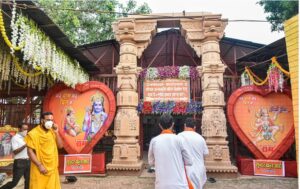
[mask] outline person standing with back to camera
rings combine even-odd
[[[155,167],[155,189],[192,189],[192,188],[185,173],[184,165],[189,166],[193,164],[191,155],[187,149],[183,147],[183,142],[181,138],[174,134],[172,130],[174,125],[173,117],[169,114],[163,114],[160,118],[159,122],[159,126],[162,130],[161,134],[155,137],[151,140],[149,148],[148,157],[149,165]]]
[[[41,125],[37,126],[29,132],[25,139],[28,149],[28,154],[30,158],[31,162],[30,183],[30,189],[61,189],[60,180],[58,170],[58,148],[63,148],[63,143],[61,138],[59,134],[59,130],[57,125],[53,121],[53,116],[52,112],[45,112],[42,114]]]
[[[187,166],[186,168],[187,174],[192,183],[194,187],[194,189],[203,189],[203,187],[207,179],[206,174],[206,169],[204,163],[204,156],[209,154],[208,148],[204,139],[201,135],[196,132],[195,131],[196,127],[196,123],[194,119],[188,117],[185,121],[184,129],[185,130],[177,135],[182,138],[184,141],[184,148],[186,148],[191,152],[194,162],[192,166]]]

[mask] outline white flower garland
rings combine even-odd
[[[6,85],[9,91],[10,90],[9,85],[10,87],[10,81],[12,80],[14,81],[16,85],[21,86],[34,88],[38,90],[41,90],[51,86],[52,85],[46,84],[47,76],[42,74],[35,76],[31,76],[37,71],[30,69],[31,68],[24,66],[27,68],[23,69],[24,65],[21,65],[15,57],[15,60],[9,52],[9,48],[3,43],[5,42],[0,39],[0,89],[4,89]],[[25,75],[18,70],[22,69],[22,72],[26,73]],[[18,63],[19,68],[15,67]],[[28,73],[31,73],[31,75],[29,74]]]
[[[24,42],[24,48],[20,49],[23,54],[23,61],[26,62],[36,70],[40,70],[44,73],[51,75],[54,80],[58,80],[63,82],[67,85],[73,87],[78,83],[83,83],[89,80],[88,74],[82,69],[77,61],[72,59],[67,55],[41,30],[37,26],[34,22],[26,17],[19,15],[14,26],[13,31],[12,41],[16,43],[21,41]],[[43,80],[39,80],[43,82]]]
[[[12,10],[11,25],[12,33],[12,37],[11,44],[12,42],[12,47],[10,47],[11,53],[12,54],[14,54],[14,50],[15,51],[13,47],[13,46],[17,46],[18,32],[18,27],[15,23],[16,17],[16,5],[15,0],[13,0],[13,6]]]

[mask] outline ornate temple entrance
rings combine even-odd
[[[156,34],[157,28],[178,27],[186,41],[194,50],[196,55],[201,59],[203,65],[197,65],[197,69],[201,78],[202,98],[203,113],[202,118],[202,133],[206,140],[211,154],[206,159],[206,163],[208,172],[237,172],[236,167],[232,166],[229,157],[229,152],[228,143],[226,140],[227,135],[226,128],[226,120],[223,108],[225,106],[223,89],[223,75],[226,67],[222,62],[220,58],[220,53],[219,40],[222,38],[227,21],[221,18],[221,15],[197,13],[189,14],[190,13],[183,14],[158,16],[138,16],[119,19],[113,26],[116,38],[120,44],[120,62],[115,68],[118,80],[117,85],[118,90],[117,97],[117,102],[118,110],[115,120],[114,131],[117,138],[113,150],[113,158],[112,163],[107,165],[107,168],[113,170],[140,170],[142,167],[141,154],[139,142],[140,128],[139,116],[137,112],[138,100],[139,100],[138,91],[138,75],[142,68],[138,66],[137,59],[142,57],[143,52],[151,42],[152,37]]]

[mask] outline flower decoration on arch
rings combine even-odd
[[[202,106],[201,102],[197,101],[184,102],[182,101],[152,101],[154,102],[147,101],[143,101],[141,100],[138,105],[137,110],[139,114],[156,114],[171,113],[175,115],[200,114],[202,111]]]
[[[196,68],[197,67],[185,66],[165,66],[163,67],[152,67],[145,69],[140,72],[139,77],[144,80],[166,79],[171,78],[186,79],[190,79],[194,80],[198,78],[199,76],[199,74]]]

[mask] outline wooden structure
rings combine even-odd
[[[22,86],[15,83],[12,81],[7,84],[7,86],[0,91],[0,125],[4,125],[9,124],[15,127],[19,122],[24,121],[28,123],[33,127],[40,122],[40,114],[42,110],[43,98],[48,90],[42,90],[40,91]],[[37,8],[34,8],[34,3],[30,1],[17,1],[18,4],[22,4],[22,6],[26,9],[22,9],[22,13],[26,15],[36,23],[58,46],[72,58],[77,60],[83,68],[91,74],[98,73],[99,69],[88,59],[83,55],[81,51],[74,46],[67,37],[51,19],[41,10]],[[7,4],[3,4],[2,7],[5,25],[10,27],[11,13],[11,5]],[[11,28],[6,28],[7,32],[11,32]],[[2,39],[2,35],[0,38]]]

